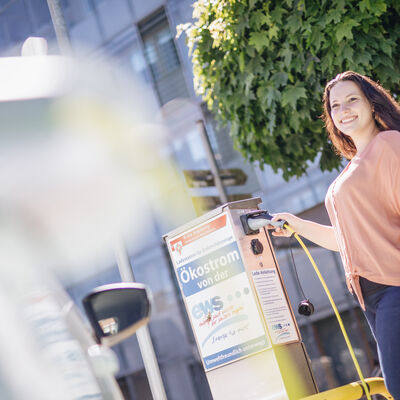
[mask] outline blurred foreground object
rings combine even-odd
[[[0,120],[0,164],[0,209],[12,209],[17,224],[25,224],[36,241],[44,241],[52,245],[42,249],[42,257],[51,260],[52,267],[59,266],[59,271],[73,279],[75,273],[83,273],[82,268],[113,258],[113,240],[124,233],[132,239],[143,235],[148,224],[147,208],[150,199],[160,197],[170,180],[173,169],[158,153],[162,147],[163,126],[154,124],[155,104],[148,103],[146,89],[128,80],[110,64],[88,63],[58,56],[36,56],[28,57],[2,58],[0,64]],[[164,214],[163,218],[172,218],[171,214]],[[85,270],[87,276],[94,272]]]
[[[92,326],[98,341],[111,346],[120,342],[134,333],[149,321],[151,306],[149,296],[145,286],[138,283],[124,283],[104,285],[95,289],[83,299],[83,304],[87,315]]]
[[[95,274],[101,267],[115,264],[113,245],[116,237],[129,236],[130,241],[140,240],[149,225],[149,200],[160,199],[174,169],[159,156],[162,127],[153,123],[154,107],[147,100],[146,89],[129,80],[111,64],[98,61],[94,63],[58,56],[33,56],[0,59],[0,219],[0,304],[5,328],[0,331],[0,398],[22,400],[85,399],[123,399],[113,374],[118,370],[118,361],[112,351],[96,344],[73,303],[60,284],[69,284]],[[23,46],[29,55],[34,43]],[[157,214],[158,208],[153,206],[150,211]]]

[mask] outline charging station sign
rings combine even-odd
[[[223,213],[218,216],[174,238],[169,239],[168,243],[175,270],[203,361],[206,370],[212,369],[268,348],[270,344],[263,327],[252,291],[227,213]]]
[[[252,270],[252,276],[259,298],[260,304],[262,308],[265,321],[266,321],[273,344],[280,344],[289,343],[300,340],[296,329],[296,325],[290,312],[276,268],[266,268],[268,269]]]

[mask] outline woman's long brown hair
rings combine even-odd
[[[357,84],[371,105],[373,111],[373,115],[376,125],[380,131],[389,130],[400,130],[400,106],[392,96],[380,84],[365,76],[352,71],[347,71],[337,75],[337,76],[327,83],[324,91],[323,100],[324,112],[322,116],[330,138],[338,154],[348,159],[353,158],[357,150],[351,137],[343,133],[335,126],[331,116],[330,97],[331,90],[339,81],[351,81]]]

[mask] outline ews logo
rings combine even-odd
[[[192,310],[192,314],[195,319],[199,319],[206,316],[214,311],[218,311],[222,309],[224,304],[223,303],[220,296],[214,296],[213,298],[197,304],[193,306]]]

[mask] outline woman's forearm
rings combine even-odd
[[[311,221],[305,220],[301,220],[300,224],[300,230],[298,227],[297,233],[320,246],[328,249],[334,251],[339,251],[338,245],[336,239],[334,232],[333,227],[316,223]]]
[[[318,245],[333,251],[339,251],[339,250],[334,231],[332,226],[324,225],[307,220],[302,219],[290,213],[278,213],[272,215],[274,216],[273,220],[285,220],[296,233],[317,244]],[[275,236],[290,236],[290,231],[288,230],[277,228],[273,234]]]

